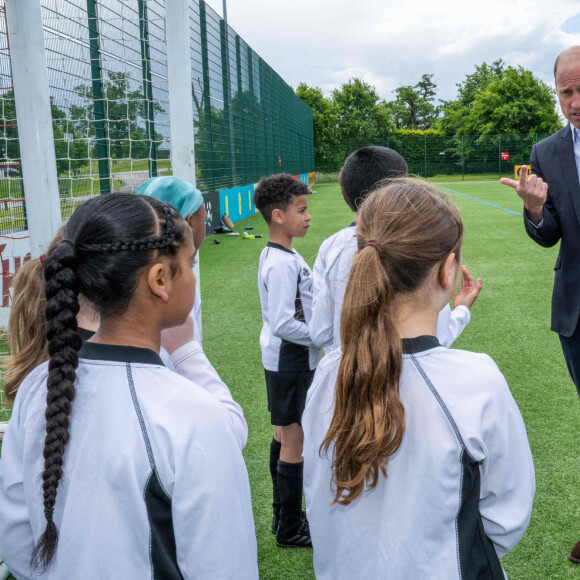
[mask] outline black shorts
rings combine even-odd
[[[301,424],[301,419],[305,406],[307,392],[313,379],[315,371],[290,372],[278,371],[280,372],[270,371],[265,369],[265,373],[268,399],[268,409],[271,415],[271,424],[277,426],[286,426],[295,423]]]

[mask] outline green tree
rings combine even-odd
[[[500,59],[490,66],[485,63],[476,67],[475,73],[466,76],[465,80],[458,84],[458,100],[443,103],[443,117],[440,123],[441,130],[447,134],[471,134],[486,135],[504,133],[526,134],[551,133],[559,129],[562,125],[556,110],[556,100],[554,90],[523,67],[506,67]]]
[[[340,139],[364,139],[380,137],[389,134],[393,129],[393,125],[375,88],[362,80],[354,78],[332,92],[332,98],[338,118],[336,136]]]
[[[419,82],[415,85],[405,85],[395,89],[396,99],[385,104],[394,124],[397,129],[419,129],[424,130],[432,128],[436,125],[440,111],[440,107],[434,104],[436,93],[437,85],[433,79],[433,74],[424,74]]]

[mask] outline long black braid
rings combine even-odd
[[[75,378],[82,341],[77,332],[78,294],[83,293],[101,315],[120,313],[128,306],[143,268],[161,254],[173,259],[184,239],[185,223],[171,207],[150,197],[116,194],[92,199],[78,208],[68,222],[63,233],[63,240],[50,251],[45,264],[47,333],[50,359],[48,367],[46,421],[46,435],[43,453],[44,469],[42,473],[44,510],[47,525],[32,554],[31,567],[44,572],[54,558],[58,542],[58,531],[53,518],[58,486],[63,474],[63,457],[69,438],[70,417],[75,393]]]

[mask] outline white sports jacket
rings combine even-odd
[[[312,316],[309,323],[310,334],[313,342],[320,347],[324,347],[327,353],[341,346],[340,331],[340,321],[345,292],[352,265],[353,256],[357,250],[356,225],[352,224],[324,241],[321,246],[313,270],[314,283],[313,289]],[[456,340],[470,321],[470,310],[463,305],[452,310],[447,304],[440,313],[437,326],[437,336],[443,346],[448,347]]]
[[[332,445],[327,456],[320,456],[320,446],[329,428],[333,412],[335,383],[341,358],[340,348],[321,360],[309,392],[302,422],[304,433],[304,491],[314,550],[314,568],[318,580],[373,580],[379,578],[394,580],[499,580],[505,577],[499,559],[519,542],[529,522],[535,489],[534,468],[523,421],[503,376],[493,361],[486,355],[443,348],[433,336],[404,341],[405,352],[399,393],[405,409],[406,424],[402,445],[386,464],[387,476],[380,474],[376,488],[366,491],[348,506],[330,505],[335,495],[331,491],[331,471]]]
[[[309,334],[308,323],[311,316],[312,294],[312,274],[309,267],[300,255],[294,250],[289,250],[278,244],[269,242],[261,253],[258,274],[259,293],[262,312],[263,326],[260,337],[263,367],[271,371],[296,372],[315,370],[320,359],[320,349],[314,346]]]
[[[226,393],[208,393],[198,385],[164,367],[158,355],[147,349],[86,343],[82,347],[71,418],[70,439],[64,455],[63,476],[58,487],[54,516],[60,535],[55,560],[40,578],[61,579],[144,578],[200,579],[258,578],[256,545],[248,477],[241,451],[240,424],[233,406],[225,403]],[[33,547],[45,528],[41,473],[43,469],[47,362],[31,373],[20,387],[4,441],[0,463],[0,554],[17,579],[39,578],[28,569]],[[178,370],[184,362],[173,356],[174,365]]]

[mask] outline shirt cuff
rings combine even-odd
[[[526,217],[527,220],[529,224],[530,224],[536,229],[542,228],[541,227],[544,221],[542,217],[542,220],[537,225]]]
[[[535,229],[539,229],[542,225],[544,220],[542,216],[542,218],[540,222],[536,225],[535,223],[530,220],[527,214],[527,212],[524,208],[524,212],[525,218],[529,224],[533,226]]]

